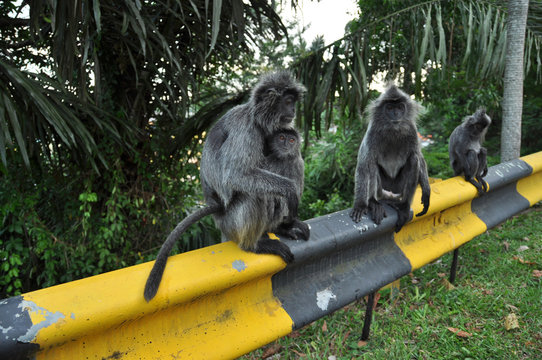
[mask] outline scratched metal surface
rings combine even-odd
[[[273,276],[273,291],[294,322],[294,329],[299,328],[352,302],[357,299],[386,285],[410,272],[411,268],[409,261],[393,240],[393,230],[397,215],[387,207],[388,217],[378,226],[366,218],[357,224],[353,223],[348,214],[349,210],[339,212],[313,219],[308,222],[311,227],[311,237],[309,242],[287,241],[296,258],[296,263]]]

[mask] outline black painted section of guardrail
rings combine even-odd
[[[488,169],[488,173],[484,179],[490,184],[490,192],[506,185],[517,182],[519,180],[532,174],[533,168],[529,164],[524,161],[519,159],[516,159],[511,161],[493,166]]]
[[[273,293],[281,302],[283,307],[293,320],[295,330],[360,298],[411,272],[411,264],[394,242],[393,231],[397,213],[386,207],[388,215],[378,227],[368,217],[355,225],[349,217],[350,209],[306,221],[311,227],[311,237],[308,242],[284,240],[290,247],[296,259],[292,265],[273,276]]]
[[[0,359],[18,360],[27,359],[27,354],[33,353],[39,350],[39,345],[27,342],[28,333],[32,331],[33,325],[28,311],[24,309],[24,302],[22,296],[16,296],[6,299],[0,300]]]
[[[533,170],[531,166],[520,159],[517,159],[512,161],[494,166],[489,168],[487,176],[485,178],[489,185],[489,192],[482,195],[474,199],[471,204],[471,211],[477,215],[487,226],[488,229],[492,228],[514,215],[530,207],[530,201],[517,192],[517,181],[522,178],[529,176]]]

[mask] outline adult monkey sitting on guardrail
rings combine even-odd
[[[265,139],[278,131],[293,129],[296,103],[303,95],[305,88],[286,71],[280,71],[263,76],[254,88],[249,102],[235,107],[227,112],[213,127],[208,134],[204,145],[200,167],[200,178],[207,206],[195,212],[180,222],[168,237],[162,246],[146,283],[144,297],[148,302],[156,295],[170,251],[178,237],[192,224],[207,215],[213,214],[215,223],[222,233],[224,239],[234,241],[241,249],[252,252],[278,255],[287,262],[293,261],[293,255],[288,246],[279,241],[271,239],[264,234],[280,225],[283,220],[282,213],[268,204],[282,198],[290,217],[297,219],[298,197],[295,181],[265,169],[266,162],[264,152]],[[297,230],[301,223],[293,221],[288,224],[291,228],[293,234],[310,235],[302,229]]]
[[[486,114],[486,109],[479,109],[472,115],[465,118],[462,123],[455,128],[449,139],[449,155],[451,167],[453,168],[455,176],[464,175],[466,181],[474,185],[480,194],[488,191],[488,186],[483,178],[487,173],[487,149],[481,146],[491,122],[491,118]]]
[[[353,208],[350,215],[354,222],[360,222],[364,214],[369,214],[375,223],[379,225],[386,214],[382,202],[386,203],[396,209],[398,216],[394,231],[398,232],[410,218],[410,207],[417,184],[421,184],[423,210],[416,216],[421,216],[427,212],[430,200],[430,189],[426,165],[419,142],[416,122],[421,106],[392,84],[368,107],[369,123],[368,128],[359,149],[355,179],[355,195]],[[398,194],[400,199],[394,199]]]

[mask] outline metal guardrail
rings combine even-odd
[[[145,302],[142,296],[146,278],[152,266],[151,262],[28,293],[0,301],[0,359],[225,359],[234,358],[262,346],[344,306],[457,248],[469,240],[517,213],[542,200],[542,151],[510,162],[491,167],[486,178],[490,191],[479,198],[474,187],[458,177],[432,184],[431,205],[427,214],[408,223],[397,235],[393,231],[396,215],[391,209],[381,225],[376,226],[368,219],[354,225],[346,210],[309,220],[312,235],[308,242],[284,240],[291,248],[297,260],[287,268],[280,258],[270,255],[258,255],[241,251],[235,244],[228,242],[170,257],[158,294],[149,304]],[[420,196],[418,192],[414,199],[414,213],[421,211]]]

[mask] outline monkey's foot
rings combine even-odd
[[[301,221],[297,219],[290,219],[279,225],[279,227],[275,230],[273,232],[288,238],[295,240],[308,240],[310,236],[310,229],[308,225]]]
[[[371,200],[369,203],[369,211],[371,215],[371,217],[376,225],[379,225],[382,221],[384,217],[387,217],[384,207],[381,203],[375,200]]]
[[[487,192],[489,187],[488,188],[488,184],[484,179],[480,178],[479,177],[479,182],[482,186],[482,188],[483,192]]]
[[[290,263],[294,261],[294,256],[291,251],[289,247],[285,244],[277,240],[266,238],[262,238],[257,242],[256,249],[252,252],[259,254],[271,254],[280,256],[286,263]]]
[[[405,209],[401,208],[397,208],[397,216],[398,216],[395,227],[395,231],[396,233],[400,231],[403,226],[411,219],[410,214],[410,208],[409,206]]]
[[[469,182],[474,186],[475,186],[479,194],[483,194],[485,192],[484,190],[484,186],[488,186],[485,183],[486,182],[482,182],[485,184],[482,185],[474,179],[471,179],[467,181]]]
[[[308,240],[310,236],[310,230],[309,226],[305,223],[297,219],[296,218],[292,224],[291,224],[290,228],[290,232],[291,232],[293,236],[292,238],[295,239]]]

